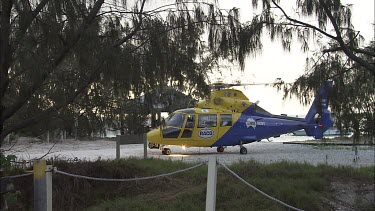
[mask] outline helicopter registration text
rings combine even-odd
[[[214,135],[214,131],[208,128],[205,128],[203,129],[198,132],[198,136],[202,138],[210,138]]]

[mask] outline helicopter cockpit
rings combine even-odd
[[[162,127],[162,137],[165,138],[178,138],[181,131],[182,130],[181,138],[189,138],[192,136],[193,130],[195,126],[195,113],[194,109],[186,109],[185,111],[181,111],[172,113],[166,120],[165,124]]]
[[[183,126],[186,116],[186,114],[182,113],[172,113],[167,119],[165,123],[165,126],[168,127],[174,127],[181,128]]]
[[[176,138],[192,138],[194,131],[196,131],[195,136],[206,139],[215,138],[215,131],[221,131],[228,130],[232,125],[233,118],[233,114],[229,113],[209,113],[208,110],[202,109],[206,111],[203,113],[198,113],[193,109],[183,109],[177,111],[173,113],[166,119],[165,124],[161,125],[161,138],[171,139]]]

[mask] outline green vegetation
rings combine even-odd
[[[0,162],[1,168],[9,168],[11,166],[11,162],[14,162],[15,161],[17,157],[14,155],[5,155],[2,153],[0,153]]]
[[[166,177],[134,182],[105,182],[74,178],[58,174],[53,176],[53,209],[87,210],[205,210],[207,167],[202,166],[192,170]],[[254,161],[236,163],[227,166],[233,171],[251,184],[274,197],[293,206],[306,210],[335,210],[331,202],[337,202],[339,195],[343,193],[337,187],[345,187],[349,184],[352,189],[344,194],[352,193],[351,197],[355,198],[355,202],[351,205],[359,209],[368,209],[372,207],[374,202],[362,200],[370,192],[366,188],[374,186],[374,166],[361,168],[343,167],[335,167],[324,165],[314,166],[306,164],[283,162],[271,164],[262,164]],[[131,178],[155,175],[171,172],[195,165],[178,161],[151,159],[142,160],[133,158],[124,160],[71,163],[64,161],[55,161],[54,165],[61,171],[87,176],[109,178]],[[218,170],[217,197],[216,210],[287,210],[283,206],[263,196],[244,184],[219,165]],[[27,209],[32,207],[32,177],[22,180],[17,178],[14,182],[18,195],[18,201],[10,201],[10,207],[14,209]]]

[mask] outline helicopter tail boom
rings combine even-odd
[[[306,124],[307,122],[307,126],[305,129],[306,134],[309,136],[313,136],[317,139],[319,139],[323,137],[323,133],[330,128],[333,124],[333,119],[332,119],[330,111],[328,109],[328,92],[331,87],[332,87],[333,83],[333,81],[328,81],[324,83],[323,83],[320,88],[310,108],[310,109],[305,118]]]

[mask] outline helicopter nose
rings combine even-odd
[[[154,129],[148,132],[147,135],[147,139],[149,142],[156,143],[160,143],[161,139],[160,134],[160,129],[158,128],[156,129]]]

